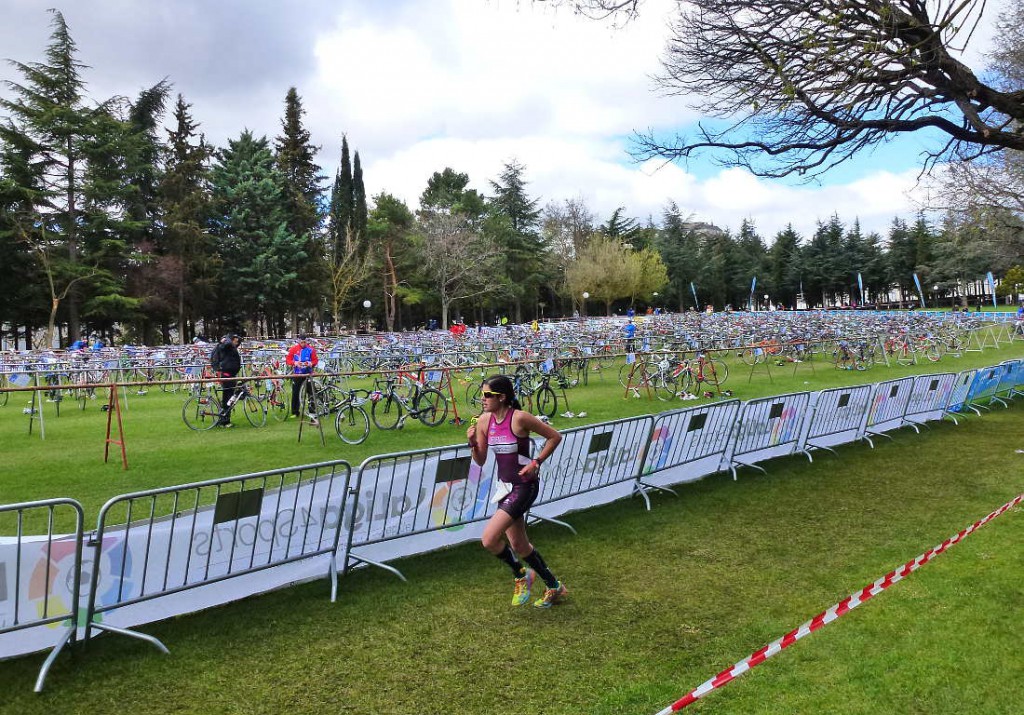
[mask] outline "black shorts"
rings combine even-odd
[[[512,485],[512,490],[498,504],[498,508],[506,512],[515,520],[524,517],[535,501],[539,493],[539,479],[534,479],[527,482]]]

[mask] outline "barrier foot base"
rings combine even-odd
[[[75,632],[75,628],[68,628],[65,634],[50,653],[44,662],[39,672],[34,688],[34,692],[39,693],[43,690],[45,680],[52,665],[61,651]]]
[[[170,654],[170,652],[162,642],[153,636],[139,632],[113,626],[108,624],[92,623],[92,628],[142,640],[149,643],[165,654]]]
[[[800,451],[808,458],[809,462],[813,463],[813,457],[811,451],[814,450],[826,450],[834,455],[838,455],[837,451],[831,447],[824,445],[817,445],[809,444],[806,449]]]
[[[992,403],[997,403],[1001,404],[1005,408],[1009,407],[1008,403],[1001,398],[997,397],[992,397],[988,405],[994,404]]]
[[[532,520],[531,523],[541,522],[545,522],[564,527],[570,531],[575,535],[577,535],[576,530],[568,523],[553,518],[545,517],[534,514],[530,514],[528,519]]]
[[[670,488],[646,483],[638,479],[633,488],[633,495],[639,494],[644,500],[647,512],[651,510],[651,503],[648,494],[649,491],[655,491],[668,493],[678,497],[678,494]]]
[[[404,582],[408,582],[406,578],[398,569],[387,564],[362,557],[353,555],[349,555],[349,560],[351,565],[351,562],[363,563],[370,566],[374,566],[390,572],[397,576],[397,577]],[[347,572],[348,568],[345,569]]]
[[[893,437],[887,433],[883,432],[876,433],[874,432],[867,432],[863,438],[870,444],[873,449],[875,443],[871,440],[871,436],[880,437],[884,437],[893,441],[895,441]]]
[[[959,421],[955,415],[951,413],[947,412],[944,414],[944,418],[948,418],[953,421],[955,425],[959,426]]]
[[[734,481],[738,481],[738,476],[737,471],[739,467],[750,467],[758,470],[766,475],[768,474],[766,469],[757,464],[735,461],[730,467]]]

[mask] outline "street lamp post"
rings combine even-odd
[[[586,303],[587,300],[590,296],[589,292],[584,291],[582,294],[583,301],[582,306],[583,310],[582,311],[584,319],[587,316]]]
[[[368,315],[368,311],[372,306],[372,302],[367,299],[362,302],[363,309],[367,312],[364,314],[365,330],[370,333],[370,323]]]

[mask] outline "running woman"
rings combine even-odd
[[[543,596],[534,602],[536,608],[549,608],[564,598],[568,593],[565,585],[554,576],[527,536],[525,515],[538,496],[540,467],[551,455],[561,440],[561,433],[523,409],[516,399],[512,382],[508,377],[499,375],[486,379],[481,394],[483,412],[476,424],[466,432],[474,461],[482,466],[486,463],[488,446],[495,455],[499,485],[506,492],[484,530],[481,545],[511,568],[515,581],[512,605],[521,606],[528,602],[535,577],[540,576],[546,587]],[[536,458],[530,459],[531,431],[547,439]]]

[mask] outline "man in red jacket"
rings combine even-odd
[[[290,348],[286,357],[286,363],[291,369],[295,376],[292,380],[292,398],[291,411],[294,416],[299,416],[301,397],[301,391],[308,388],[307,382],[309,376],[318,363],[318,358],[316,350],[309,342],[306,334],[299,334],[297,343]]]

